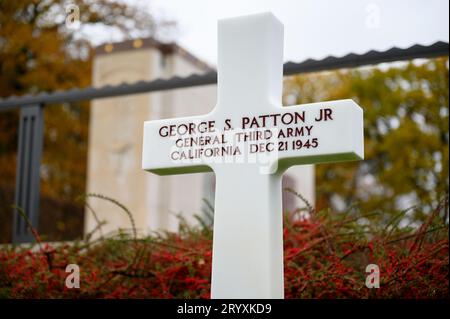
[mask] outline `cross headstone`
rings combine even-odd
[[[363,159],[363,110],[351,99],[282,107],[283,39],[283,26],[270,12],[254,15],[221,20],[218,24],[218,97],[216,107],[207,115],[144,122],[142,169],[161,175],[205,172],[214,171],[216,178],[216,191],[213,236],[212,275],[211,298],[283,298],[283,230],[281,184],[283,172],[292,165],[359,160]]]

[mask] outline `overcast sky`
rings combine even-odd
[[[155,15],[172,19],[178,22],[178,31],[175,36],[177,42],[192,53],[215,66],[217,59],[217,19],[267,11],[272,11],[285,26],[284,60],[302,61],[308,58],[322,58],[329,55],[341,56],[350,52],[363,53],[371,49],[384,50],[393,46],[406,47],[416,43],[428,45],[439,40],[449,42],[449,0],[275,0],[151,0],[148,8]]]

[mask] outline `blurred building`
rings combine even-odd
[[[198,115],[208,113],[216,104],[216,85],[198,87],[94,100],[91,106],[88,159],[87,192],[105,195],[114,199],[125,205],[132,213],[139,232],[144,234],[154,230],[177,230],[179,221],[177,215],[181,214],[188,222],[195,223],[194,215],[202,215],[207,207],[205,201],[214,204],[214,173],[209,173],[168,176],[157,176],[142,170],[141,165],[143,122],[147,120]],[[195,73],[200,74],[211,70],[209,66],[176,44],[164,44],[151,39],[140,39],[118,43],[107,44],[97,48],[93,62],[93,85],[97,87],[177,76],[185,76]],[[104,233],[115,231],[119,228],[129,229],[131,225],[128,216],[116,206],[100,199],[90,198],[89,203],[99,219],[108,223],[102,227]],[[297,166],[288,170],[283,181],[284,185],[293,188],[314,204],[314,166]],[[283,203],[285,211],[305,206],[294,195],[284,192]],[[92,231],[97,225],[96,219],[90,210],[86,210],[85,233]]]

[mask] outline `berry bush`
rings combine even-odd
[[[325,211],[315,212],[311,207],[307,209],[308,218],[301,218],[303,211],[286,213],[284,225],[284,258],[285,298],[449,298],[449,251],[448,224],[442,216],[448,208],[446,198],[421,226],[400,226],[407,211],[400,212],[389,220],[382,223],[373,221],[379,213],[363,214],[354,209],[344,213]],[[212,250],[212,230],[209,224],[200,219],[200,226],[193,227],[181,220],[179,233],[162,233],[143,238],[137,238],[134,231],[123,231],[105,238],[101,236],[94,240],[88,238],[67,244],[61,243],[52,246],[41,242],[35,230],[36,244],[29,246],[4,246],[0,248],[0,298],[209,298]],[[366,267],[369,263],[379,265],[380,287],[369,289],[366,285]],[[67,288],[65,283],[68,275],[65,268],[69,264],[78,264],[80,271],[80,288]]]

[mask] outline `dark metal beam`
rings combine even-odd
[[[31,104],[47,104],[66,103],[93,99],[159,91],[182,88],[192,87],[217,83],[217,76],[216,72],[210,72],[203,75],[193,75],[186,77],[174,77],[166,80],[160,79],[149,81],[143,81],[132,84],[123,84],[98,88],[89,87],[84,89],[75,89],[64,91],[49,93],[43,93],[36,95],[15,96],[4,99],[0,99],[0,111],[3,111]],[[300,63],[288,62],[284,64],[284,75],[289,75],[312,72],[324,71],[343,68],[349,68],[395,61],[409,60],[417,58],[429,58],[449,55],[449,43],[439,42],[429,46],[415,45],[406,49],[394,48],[383,52],[375,51],[370,51],[364,54],[349,54],[343,57],[330,57],[320,60],[314,60],[310,59]]]
[[[43,140],[43,107],[40,105],[33,105],[21,108],[20,116],[18,150],[16,176],[15,205],[19,207],[24,211],[34,228],[37,228],[38,222],[40,191],[40,169]],[[34,239],[32,234],[28,228],[25,220],[15,210],[13,221],[13,234],[12,239],[14,243],[28,242],[32,242]]]
[[[449,55],[449,44],[444,42],[437,42],[429,46],[415,45],[405,49],[394,47],[386,51],[378,51],[372,50],[364,54],[359,55],[352,53],[342,57],[336,57],[330,56],[321,60],[316,60],[310,59],[300,63],[287,62],[284,66],[284,75],[291,75],[301,73],[305,73],[357,67],[382,63],[410,60],[418,58],[432,58]]]

